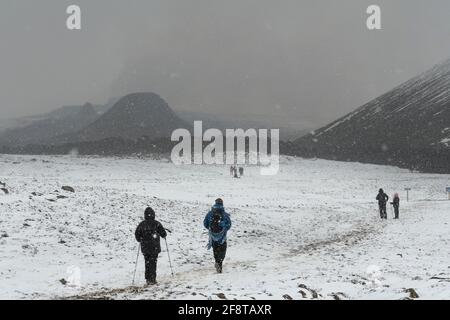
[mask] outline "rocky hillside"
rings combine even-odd
[[[444,173],[450,173],[450,59],[423,73],[364,105],[353,112],[318,130],[297,140],[286,149],[286,153],[309,157],[317,157],[336,160],[395,165],[415,170]]]
[[[50,113],[34,117],[26,121],[22,121],[26,124],[14,127],[6,130],[0,134],[0,146],[24,146],[34,144],[50,144],[58,141],[58,137],[75,133],[82,129],[93,122],[99,117],[99,113],[92,104],[87,103],[82,106],[68,106],[60,108]]]
[[[161,97],[153,93],[133,93],[123,97],[117,102],[104,114],[98,119],[71,137],[69,141],[98,141],[109,138],[138,139],[144,137],[148,137],[154,139],[166,137],[170,137],[173,131],[178,128],[187,127],[187,124],[178,117]]]

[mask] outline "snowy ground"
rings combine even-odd
[[[169,162],[133,159],[16,156],[0,155],[0,181],[7,183],[8,195],[0,191],[0,299],[46,299],[61,298],[94,299],[313,299],[403,299],[411,296],[405,289],[413,288],[422,299],[450,299],[450,204],[444,191],[450,183],[450,175],[419,174],[392,167],[284,158],[277,176],[260,176],[258,167],[248,168],[243,179],[232,179],[226,166],[196,166],[176,167]],[[165,247],[159,259],[158,286],[143,289],[143,262],[139,261],[136,287],[131,287],[137,248],[133,231],[142,217],[146,205],[152,205],[164,226],[175,231],[167,237],[176,274],[172,279]],[[229,235],[229,248],[223,274],[215,275],[211,252],[206,250],[207,235],[202,226],[203,218],[216,197],[222,197],[233,221],[233,227]],[[402,190],[401,220],[394,221],[390,211],[388,221],[379,221],[375,197],[380,186],[390,195],[407,187],[412,187],[411,201],[407,203]],[[73,265],[81,270],[81,287],[62,285],[60,279],[68,279]],[[75,194],[61,190],[63,185],[73,186]]]

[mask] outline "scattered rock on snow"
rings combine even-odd
[[[317,299],[319,297],[318,293],[314,290],[310,288],[303,284],[299,284],[298,287],[306,290],[310,292],[312,296],[313,299]]]
[[[0,238],[6,238],[10,236],[5,232],[2,232],[2,235],[1,233]]]
[[[25,250],[26,250],[31,253],[32,257],[33,256],[37,254],[39,250],[35,247],[31,245],[25,244],[27,245],[22,245],[22,249]]]
[[[409,298],[415,299],[419,298],[419,296],[415,290],[416,289],[410,288],[409,289],[405,289],[405,293],[408,293],[409,294]]]
[[[338,293],[333,293],[329,294],[335,299],[333,300],[341,300],[349,298],[345,295],[345,294],[341,292],[336,292]]]
[[[1,189],[4,193],[5,194],[9,194],[9,193],[8,189],[4,188],[1,188],[0,191]]]
[[[286,294],[284,294],[283,297],[285,300],[293,300],[293,299],[290,295]]]
[[[65,199],[69,197],[62,195],[57,195],[57,199]]]
[[[67,280],[63,279],[61,279],[59,280],[61,284],[66,285],[67,284]]]
[[[227,299],[225,295],[226,294],[221,293],[217,293],[219,294],[216,294],[218,298],[225,300]]]
[[[72,187],[68,186],[63,186],[61,189],[65,191],[74,193],[75,191],[76,190]]]

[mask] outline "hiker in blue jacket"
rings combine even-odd
[[[231,226],[231,221],[230,216],[225,210],[223,206],[223,200],[219,198],[215,202],[215,203],[211,209],[205,217],[204,222],[204,227],[209,230],[209,238],[208,249],[213,248],[214,257],[215,261],[215,268],[218,273],[222,273],[222,265],[226,255],[227,247],[227,233]]]

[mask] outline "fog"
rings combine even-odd
[[[151,0],[41,1],[5,0],[0,3],[0,119],[11,118],[45,112],[65,105],[106,102],[109,98],[139,91],[150,91],[160,94],[174,109],[233,115],[260,116],[285,119],[287,124],[310,127],[323,125],[367,102],[413,76],[450,57],[450,2],[443,0],[426,1],[420,0],[342,0],[338,1],[302,0]],[[370,31],[366,28],[366,8],[375,2],[382,8],[382,30]],[[72,4],[80,5],[82,12],[82,29],[69,31],[66,27],[66,8]]]

